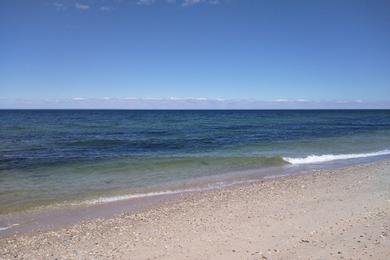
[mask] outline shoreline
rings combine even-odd
[[[80,203],[62,204],[17,212],[13,212],[6,214],[0,216],[1,229],[0,230],[0,239],[19,234],[30,233],[36,231],[48,231],[76,224],[85,221],[102,218],[109,218],[124,212],[135,214],[153,208],[159,207],[164,203],[182,199],[186,197],[221,189],[226,189],[261,181],[262,182],[270,179],[279,178],[296,174],[309,174],[312,170],[306,170],[290,169],[287,174],[287,169],[277,168],[263,168],[237,172],[242,174],[242,176],[232,175],[209,176],[204,178],[197,179],[192,183],[187,186],[178,186],[184,189],[163,190],[149,193],[152,195],[144,194],[132,194],[120,196],[120,199],[111,200],[111,196],[106,202],[105,198],[93,200],[86,200]],[[91,201],[97,201],[97,203],[87,203]]]
[[[80,164],[78,169],[72,169],[75,165],[68,167],[61,164],[56,167],[44,167],[40,170],[33,168],[29,170],[2,171],[1,187],[4,191],[0,196],[0,201],[4,204],[0,208],[0,230],[2,226],[2,216],[9,214],[50,210],[58,208],[85,206],[135,198],[212,189],[214,184],[218,188],[225,185],[229,186],[233,183],[242,179],[257,179],[271,175],[289,175],[305,170],[332,168],[370,162],[390,158],[390,150],[384,149],[376,151],[355,153],[325,154],[291,157],[287,157],[279,155],[259,156],[217,156],[161,157],[162,165],[159,161],[148,174],[132,172],[131,168],[138,169],[136,166],[129,164],[132,159],[105,160]],[[173,168],[164,169],[165,162]],[[199,168],[189,165],[192,163],[199,164]],[[97,174],[96,178],[90,178],[91,174]],[[184,160],[185,164],[180,166],[180,160]],[[100,166],[104,168],[103,172],[99,171]],[[23,180],[18,177],[26,175]],[[152,157],[147,160],[157,160]],[[222,167],[224,163],[228,164]]]
[[[276,258],[306,256],[335,258],[363,256],[384,259],[390,255],[390,161],[387,160],[335,169],[323,169],[310,173],[257,181],[253,183],[176,196],[168,200],[159,202],[136,212],[89,220],[73,225],[56,229],[30,232],[0,239],[1,255],[3,259],[30,257],[34,258],[57,257],[61,258],[94,257],[112,257],[117,258],[134,257],[138,259],[157,258],[216,258],[257,259],[261,257]]]
[[[361,165],[367,165],[381,161],[390,160],[389,156],[383,155],[384,156],[358,158],[349,160],[338,160],[322,164],[287,165],[284,167],[273,167],[247,170],[212,176],[207,176],[195,179],[185,185],[179,185],[171,186],[172,190],[156,190],[149,193],[141,194],[127,194],[111,197],[103,197],[65,204],[56,204],[23,211],[18,211],[0,215],[0,239],[8,237],[17,234],[30,233],[36,231],[49,231],[77,224],[84,221],[102,218],[109,218],[122,213],[127,212],[133,214],[158,206],[163,203],[199,193],[206,193],[215,190],[232,188],[243,185],[249,185],[252,183],[263,182],[269,179],[277,179],[291,176],[312,174],[322,170],[334,170]]]

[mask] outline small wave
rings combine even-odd
[[[143,193],[124,195],[107,197],[103,197],[95,199],[85,201],[81,204],[87,204],[91,205],[98,204],[113,202],[132,199],[150,197],[165,195],[172,195],[182,193],[194,192],[199,191],[203,191],[203,189],[186,189],[184,190],[170,190],[158,192]]]
[[[0,231],[4,231],[9,229],[15,226],[18,226],[20,224],[14,224],[4,227],[0,227]]]
[[[390,150],[385,150],[381,151],[368,153],[352,154],[340,154],[336,155],[332,154],[320,155],[312,155],[302,158],[297,158],[283,157],[283,159],[291,164],[306,164],[319,163],[332,161],[337,160],[342,160],[360,158],[371,157],[375,156],[388,155],[390,154]]]
[[[123,195],[118,196],[102,197],[95,199],[83,201],[81,204],[93,205],[113,202],[126,200],[139,198],[154,197],[154,196],[171,195],[198,192],[207,191],[230,186],[254,182],[254,180],[244,180],[242,181],[236,181],[228,183],[222,182],[211,184],[205,187],[174,190],[169,190],[154,192]]]

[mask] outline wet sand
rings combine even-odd
[[[7,259],[176,259],[360,259],[390,259],[390,161],[383,161],[364,165],[358,165],[335,170],[320,170],[313,173],[260,181],[250,184],[181,196],[137,213],[124,213],[113,217],[89,220],[78,224],[59,229],[33,232],[0,239],[0,259]]]

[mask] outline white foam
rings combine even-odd
[[[8,230],[9,229],[15,226],[18,226],[20,224],[12,224],[12,225],[4,227],[0,227],[0,231]]]
[[[186,193],[198,192],[211,190],[241,184],[254,182],[254,180],[244,180],[242,181],[236,181],[229,183],[222,182],[218,182],[213,184],[209,184],[208,186],[200,188],[194,188],[174,190],[168,190],[156,192],[143,193],[123,195],[118,196],[102,197],[95,199],[83,201],[81,204],[86,204],[91,205],[98,204],[107,203],[126,200],[140,198],[159,196],[166,195],[172,195]]]
[[[337,160],[341,160],[359,158],[371,157],[375,156],[388,155],[390,154],[390,150],[385,150],[381,151],[368,153],[352,154],[340,154],[336,155],[332,154],[320,155],[312,155],[302,158],[297,158],[283,157],[284,160],[292,164],[309,164],[327,162]]]
[[[142,193],[125,195],[106,197],[102,197],[95,199],[84,201],[83,204],[97,204],[106,203],[124,200],[149,197],[165,195],[172,195],[182,193],[194,192],[198,191],[202,191],[202,189],[185,189],[183,190],[169,190],[158,192]]]

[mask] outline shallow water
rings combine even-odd
[[[194,189],[194,185],[206,186],[209,181],[228,176],[233,179],[237,177],[236,173],[258,169],[284,168],[294,164],[306,164],[320,167],[319,163],[365,158],[373,158],[390,155],[390,110],[348,110],[257,111],[149,111],[83,110],[0,110],[0,214],[54,205],[71,204],[107,200],[139,194],[157,193],[169,190]],[[273,173],[264,170],[262,174]]]

